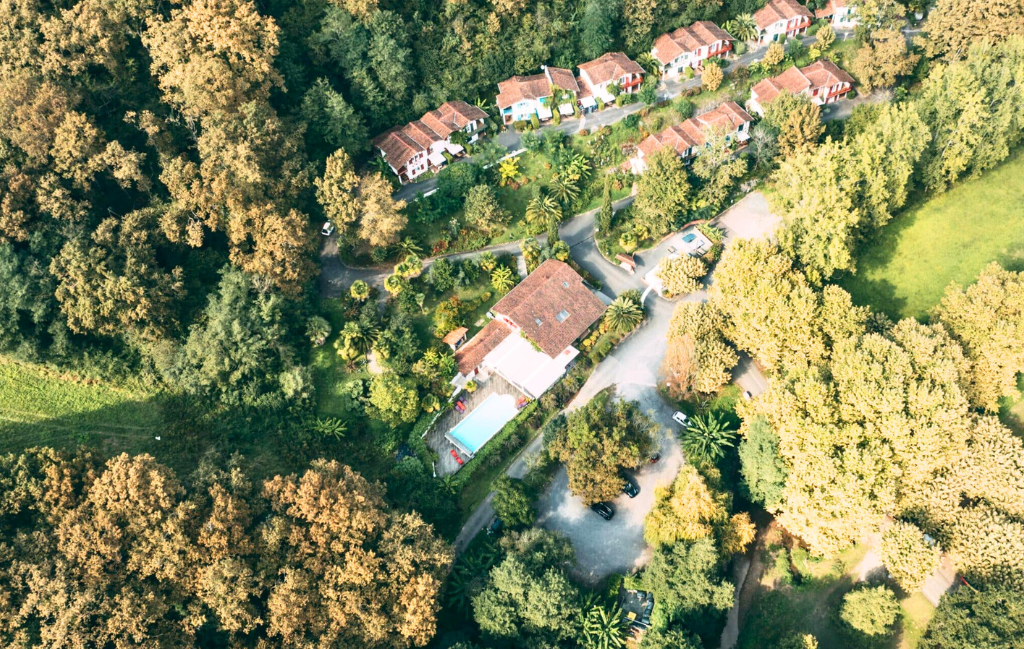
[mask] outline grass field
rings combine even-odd
[[[933,196],[903,212],[880,232],[876,240],[865,245],[857,261],[858,271],[840,282],[858,304],[869,305],[895,318],[912,317],[926,320],[929,310],[939,302],[946,287],[953,281],[966,285],[973,282],[984,266],[995,260],[1010,270],[1024,270],[1024,150],[1020,150],[1001,165],[979,178],[962,183],[945,193]]]
[[[0,356],[0,452],[10,452],[33,446],[45,445],[60,448],[73,448],[80,445],[87,445],[109,453],[124,451],[134,453],[151,452],[162,429],[160,410],[152,404],[154,395],[143,392],[121,389],[102,382],[77,380],[73,377],[60,376],[41,367],[23,364]]]

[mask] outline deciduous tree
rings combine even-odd
[[[586,504],[612,499],[621,492],[622,482],[620,475],[622,469],[639,465],[651,450],[656,426],[640,412],[636,403],[628,401],[614,401],[610,392],[604,390],[585,406],[568,414],[568,426],[547,444],[547,449],[551,457],[565,464],[569,478],[569,488],[573,493],[582,497]]]
[[[690,185],[685,167],[672,148],[664,148],[649,159],[647,168],[638,181],[636,200],[633,205],[633,219],[643,226],[653,237],[659,237],[676,227],[690,206]]]

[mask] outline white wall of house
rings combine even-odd
[[[845,6],[836,10],[831,19],[831,23],[834,28],[845,29],[849,29],[855,27],[859,22],[856,17],[856,12],[854,7],[850,6]]]
[[[700,66],[701,62],[711,57],[710,51],[715,51],[717,56],[728,43],[728,41],[716,41],[716,42],[709,46],[702,47],[692,51],[682,53],[663,68],[666,75],[673,77],[680,75],[687,67],[696,68]]]
[[[760,31],[758,42],[763,44],[768,42],[777,40],[781,35],[799,33],[805,32],[810,23],[808,18],[799,16],[791,19],[777,21]],[[802,27],[797,27],[803,23],[807,23]]]
[[[615,102],[615,96],[609,91],[609,87],[614,83],[619,84],[625,93],[632,93],[637,90],[637,86],[626,89],[625,85],[641,76],[631,74],[596,85],[585,71],[581,71],[580,77],[588,87],[594,96],[601,99],[606,104]]]

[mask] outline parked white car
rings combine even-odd
[[[688,427],[688,416],[680,411],[675,411],[672,416],[672,419],[679,424],[684,427]]]
[[[326,221],[323,226],[321,231],[324,236],[329,236],[333,234],[335,230],[334,225],[330,221]]]

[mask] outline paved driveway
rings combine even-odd
[[[644,465],[633,477],[641,492],[634,500],[623,494],[611,502],[616,514],[611,521],[606,521],[584,505],[580,499],[569,492],[566,470],[562,467],[537,504],[539,526],[566,534],[572,541],[577,553],[577,575],[592,584],[613,573],[630,573],[646,564],[650,557],[650,551],[643,538],[643,520],[653,506],[656,488],[670,485],[683,463],[683,454],[675,434],[678,428],[671,419],[672,409],[665,404],[656,390],[657,374],[665,348],[665,335],[673,308],[666,302],[658,300],[646,325],[614,350],[598,367],[567,410],[571,410],[587,402],[599,391],[614,384],[620,398],[638,401],[642,410],[659,424],[658,449],[662,457],[658,463]]]

